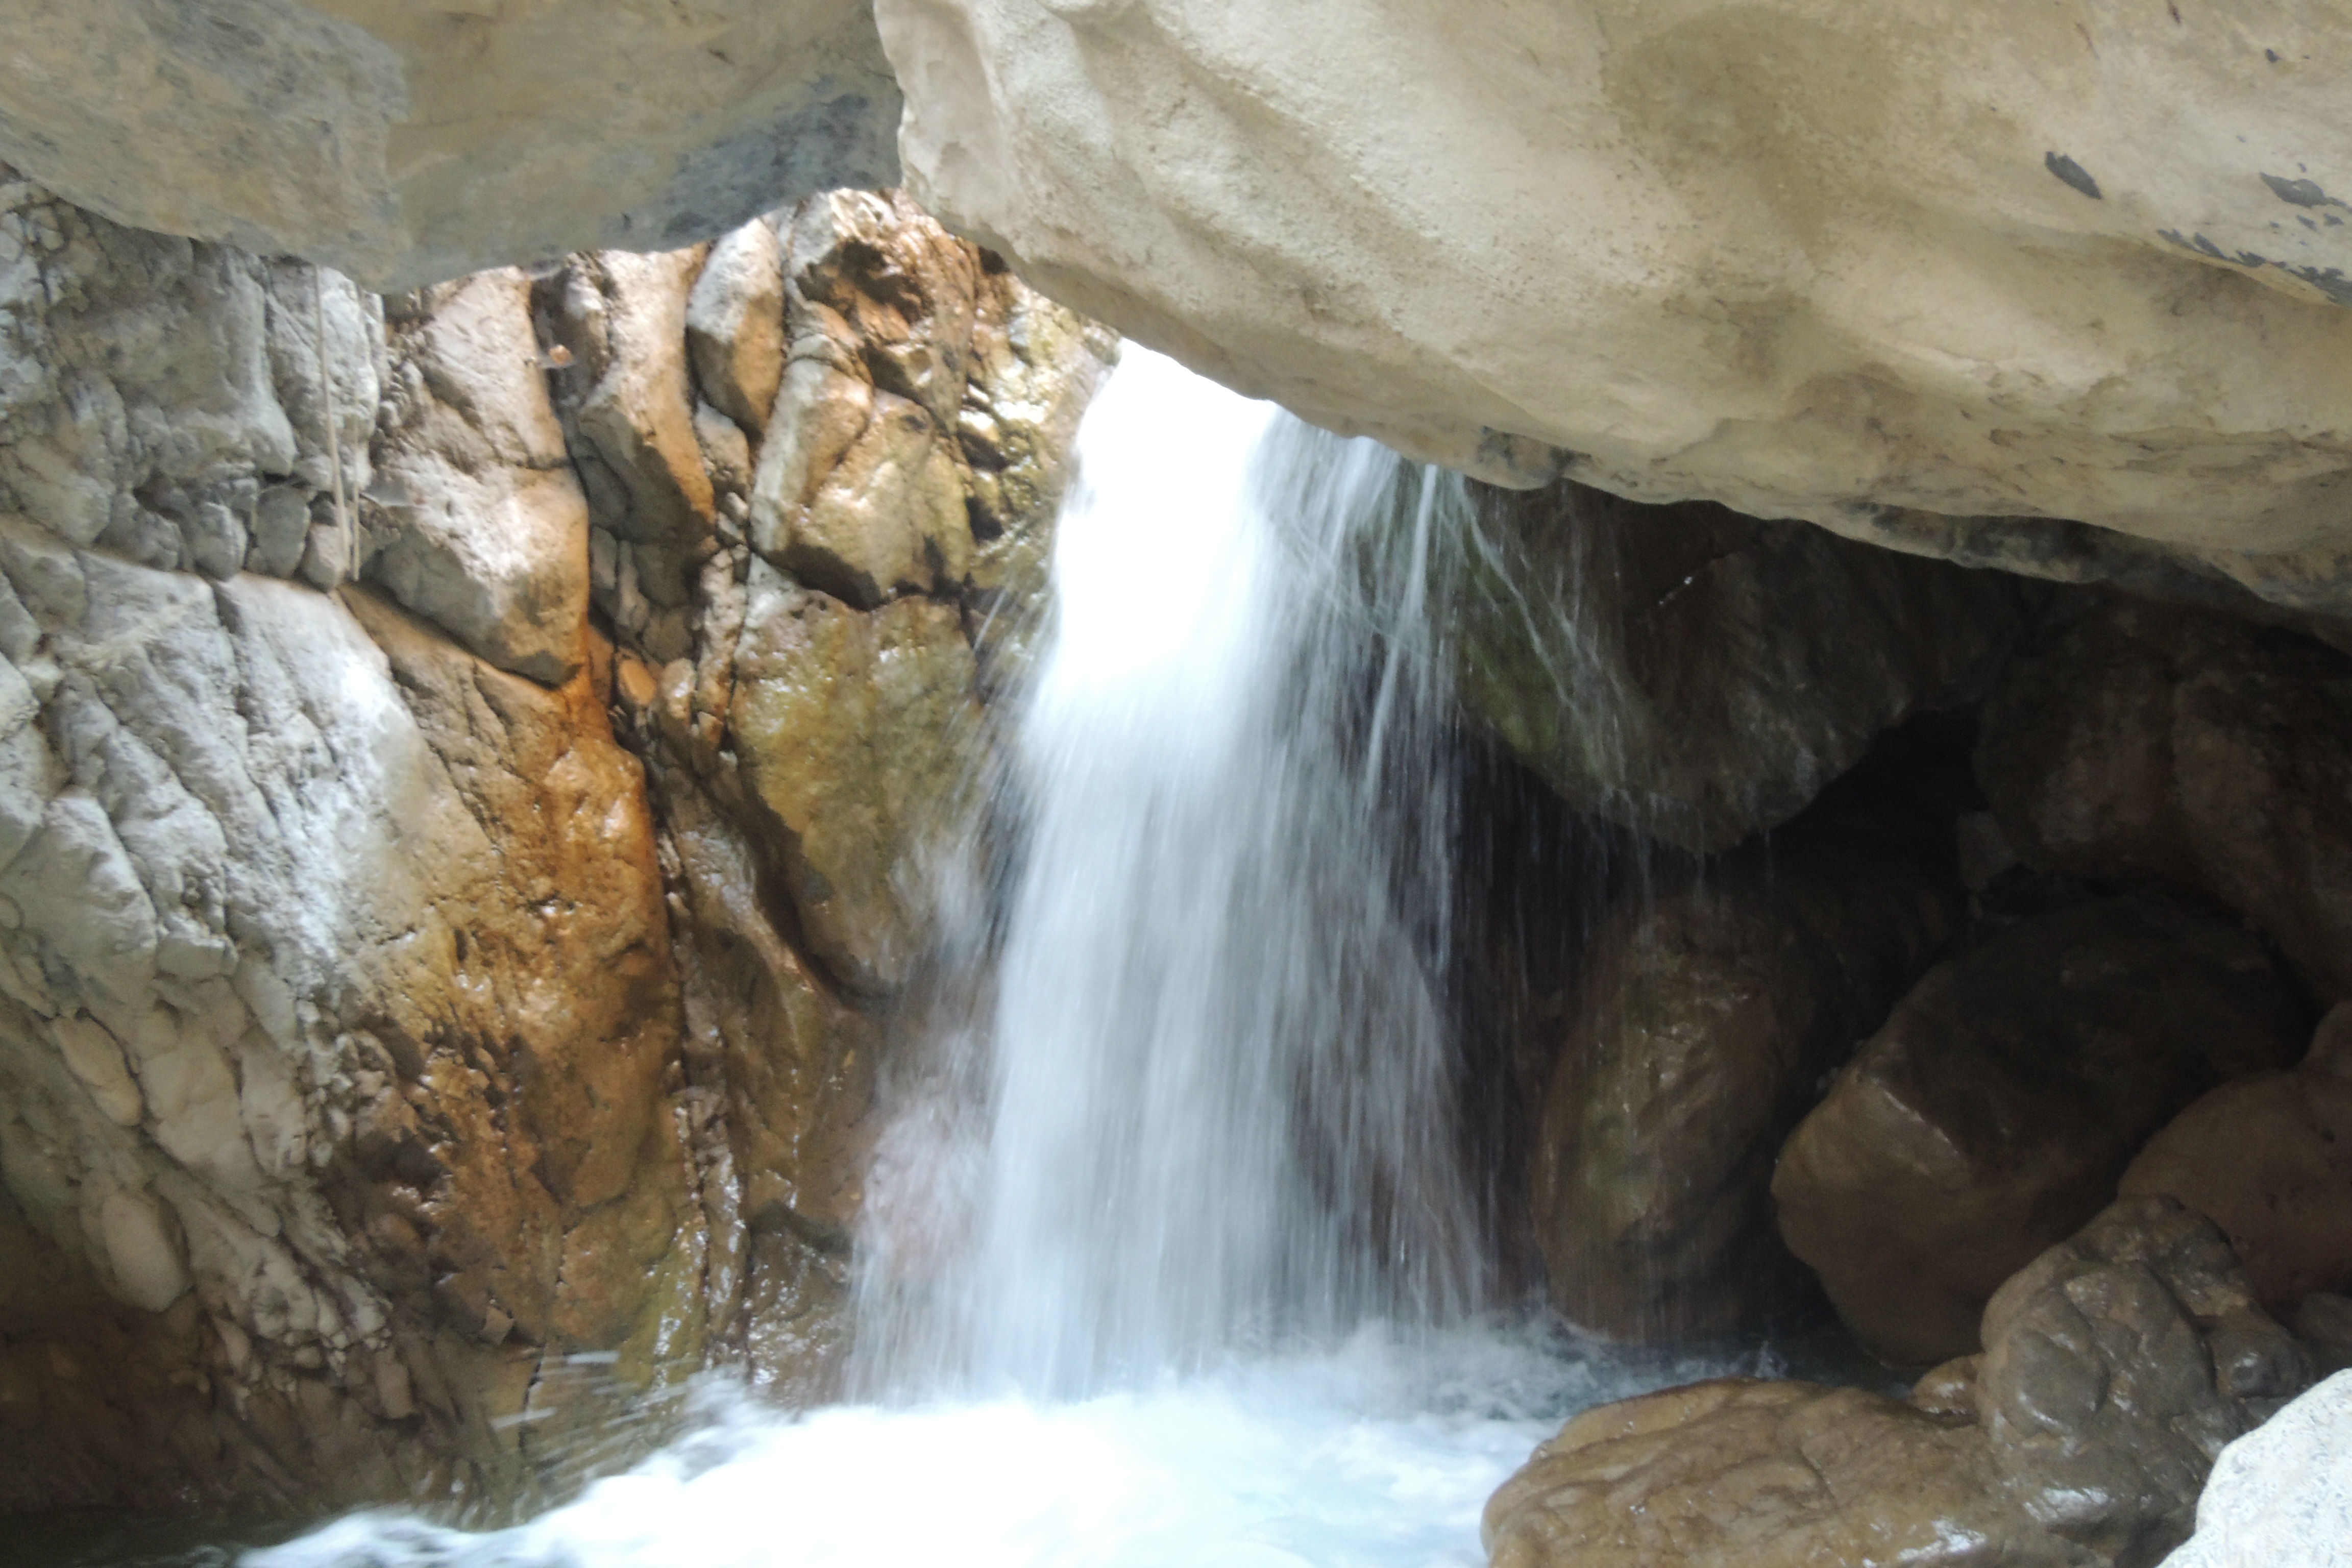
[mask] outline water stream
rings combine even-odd
[[[939,1042],[939,1062],[882,1148],[860,1247],[854,1404],[789,1418],[714,1388],[694,1436],[523,1527],[471,1535],[396,1514],[361,1515],[248,1559],[250,1568],[422,1563],[715,1568],[955,1562],[970,1568],[1192,1564],[1403,1568],[1483,1562],[1475,1522],[1486,1496],[1570,1410],[1702,1370],[1598,1350],[1496,1316],[1480,1195],[1465,1173],[1447,974],[1455,923],[1446,687],[1423,609],[1460,526],[1460,481],[1330,437],[1133,348],[1087,416],[1055,549],[1056,625],[1020,722],[1012,790],[1021,855],[1001,910],[991,1000]]]

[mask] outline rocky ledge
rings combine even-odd
[[[838,192],[680,253],[583,253],[378,300],[331,272],[109,223],[9,173],[0,178],[0,1510],[101,1504],[282,1509],[404,1498],[505,1507],[615,1458],[610,1411],[654,1411],[688,1372],[720,1364],[803,1398],[828,1384],[875,1081],[932,939],[904,868],[956,829],[991,741],[987,712],[1034,622],[1044,544],[1072,432],[1113,344],[896,196]]]

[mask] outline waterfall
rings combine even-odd
[[[876,1174],[860,1284],[860,1367],[870,1383],[922,1390],[972,1382],[1065,1395],[1252,1348],[1328,1338],[1368,1319],[1422,1326],[1457,1318],[1479,1298],[1477,1226],[1459,1167],[1446,997],[1454,818],[1443,664],[1423,629],[1435,538],[1459,523],[1463,482],[1403,462],[1373,442],[1329,437],[1132,347],[1087,416],[1055,548],[1056,623],[1019,726],[1014,790],[1024,827],[991,1007],[948,1040],[944,1092],[979,1100],[965,1114],[924,1104],[902,1119]]]
[[[947,992],[977,996],[901,1094],[869,1183],[856,1289],[858,1403],[793,1415],[707,1385],[698,1430],[635,1469],[513,1529],[470,1534],[396,1513],[358,1514],[247,1560],[246,1568],[824,1568],[952,1562],[996,1568],[1479,1568],[1478,1513],[1490,1491],[1571,1410],[1727,1367],[1694,1359],[1608,1352],[1486,1313],[1482,1211],[1463,1173],[1454,859],[1457,817],[1446,663],[1425,613],[1473,531],[1462,481],[1307,427],[1132,348],[1087,416],[1055,549],[1056,624],[1017,728],[1004,803],[1003,894],[971,917],[985,983]]]

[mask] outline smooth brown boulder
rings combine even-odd
[[[2118,1188],[2126,1195],[2168,1194],[2215,1221],[2227,1233],[2265,1306],[2274,1312],[2291,1311],[2315,1292],[2352,1295],[2352,1002],[2331,1010],[2303,1062],[2294,1070],[2263,1073],[2221,1086],[2192,1104],[2153,1139],[2126,1171]]]
[[[1888,1562],[1933,1568],[2068,1568],[2081,1561],[2005,1507],[1981,1434],[1876,1394],[1802,1383],[1726,1378],[1596,1408],[1572,1419],[1489,1500],[1481,1527],[1492,1568],[1806,1568]]]
[[[1835,1568],[1889,1563],[1949,1568],[2151,1568],[2188,1535],[2199,1491],[2222,1447],[2269,1417],[2307,1385],[2311,1370],[2295,1341],[2255,1305],[2244,1274],[2216,1226],[2167,1199],[2120,1201],[2005,1284],[1984,1317],[1985,1354],[1937,1368],[1902,1402],[1863,1390],[1738,1379],[1704,1383],[1593,1409],[1573,1418],[1489,1500],[1482,1529],[1494,1568]]]
[[[2352,778],[2352,657],[2293,632],[2115,599],[2062,626],[2013,661],[1985,707],[1976,767],[2006,836],[2029,864],[2101,884],[2178,889],[2240,914],[2276,943],[2323,1002],[2352,996],[2352,812],[2347,812],[2346,781]]]
[[[1604,921],[1574,986],[1570,1022],[1556,1048],[1528,1182],[1552,1305],[1581,1328],[1618,1339],[1641,1340],[1753,1330],[1809,1299],[1810,1282],[1773,1234],[1769,1184],[1780,1143],[1814,1100],[1821,1081],[1961,931],[1965,904],[1951,862],[1949,822],[1893,769],[1864,768],[1782,833],[1651,897],[1630,898]]]
[[[1782,1237],[1815,1270],[1844,1320],[1874,1352],[1897,1363],[1926,1364],[1974,1351],[1984,1304],[2006,1278],[2105,1207],[2139,1144],[2199,1095],[2222,1080],[2294,1059],[2309,1017],[2300,994],[2252,937],[2231,922],[2157,899],[2124,895],[2031,918],[1931,973],[1904,999],[1788,1141],[1771,1185]]]

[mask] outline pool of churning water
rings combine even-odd
[[[704,1423],[693,1435],[627,1473],[592,1483],[576,1500],[513,1529],[468,1533],[389,1511],[352,1515],[290,1543],[247,1554],[242,1568],[1472,1568],[1485,1562],[1477,1524],[1486,1497],[1570,1413],[1595,1403],[1714,1373],[1780,1371],[1773,1354],[1679,1358],[1626,1352],[1529,1331],[1463,1331],[1406,1344],[1370,1328],[1331,1352],[1233,1365],[1128,1391],[1052,1404],[1011,1395],[929,1406],[840,1405],[786,1419],[717,1385],[704,1392]]]

